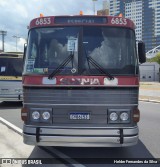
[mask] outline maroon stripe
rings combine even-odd
[[[85,85],[91,85],[91,83],[98,81],[99,81],[99,84],[92,84],[95,85],[104,85],[104,78],[106,78],[106,76],[56,76],[56,85],[65,85],[63,81],[69,81],[67,85],[75,85],[79,86],[80,84],[77,82],[73,82],[76,81],[85,81]],[[118,85],[116,86],[138,86],[139,84],[139,77],[137,76],[116,76],[114,77],[118,79]],[[37,85],[42,86],[40,85],[47,86],[53,86],[53,84],[44,84],[42,83],[43,79],[43,77],[48,77],[46,76],[23,76],[23,84],[24,86],[31,85]]]

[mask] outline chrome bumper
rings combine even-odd
[[[27,144],[31,145],[50,146],[58,146],[79,147],[118,147],[131,146],[137,144],[138,138],[138,127],[126,128],[121,129],[113,128],[87,128],[89,127],[83,128],[78,127],[73,128],[59,127],[39,127],[37,128],[33,126],[28,126],[24,125],[23,132],[24,143]]]
[[[19,95],[5,94],[4,95],[0,94],[0,101],[22,101],[23,100],[23,96],[19,94]]]

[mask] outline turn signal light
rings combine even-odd
[[[28,120],[27,119],[27,110],[28,112],[27,108],[22,108],[21,111],[21,119],[24,121]]]
[[[139,122],[140,118],[140,112],[138,108],[135,108],[133,111],[133,121],[135,122]]]

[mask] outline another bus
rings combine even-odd
[[[22,101],[22,79],[23,61],[23,53],[19,52],[4,52],[0,53],[0,101]]]
[[[24,121],[23,133],[24,143],[31,145],[52,146],[101,147],[121,147],[134,145],[137,143],[139,130],[137,124],[140,118],[140,113],[138,107],[139,83],[139,63],[145,62],[145,46],[143,42],[138,42],[138,51],[136,48],[135,25],[131,20],[122,17],[106,16],[91,16],[83,15],[81,16],[53,16],[36,18],[31,21],[28,36],[28,43],[25,49],[25,63],[23,75],[23,107],[21,111],[22,120]]]

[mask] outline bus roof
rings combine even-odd
[[[78,15],[74,16],[52,16],[40,17],[33,19],[30,23],[29,29],[39,27],[44,27],[61,26],[72,26],[89,25],[108,26],[117,27],[123,27],[135,29],[135,27],[134,22],[129,19],[123,17],[113,16],[106,16],[88,15]]]

